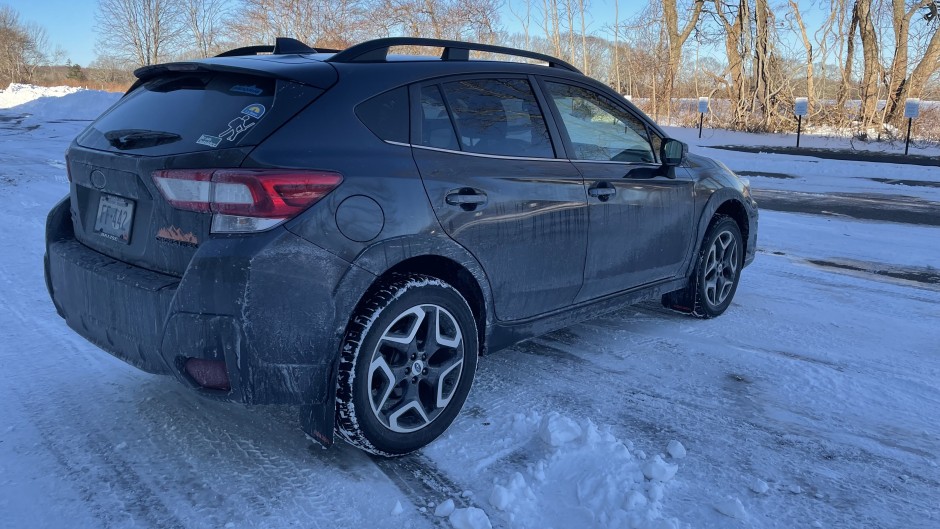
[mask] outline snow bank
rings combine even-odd
[[[4,109],[18,106],[43,97],[60,97],[80,91],[80,88],[63,86],[55,87],[42,87],[26,84],[11,83],[8,88],[4,90],[0,90],[0,109]]]
[[[14,113],[30,115],[22,124],[27,125],[59,120],[93,120],[110,107],[121,97],[121,93],[116,93],[70,87],[41,87],[30,85],[12,84],[5,90],[0,90],[0,109],[11,109]]]

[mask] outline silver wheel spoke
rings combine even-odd
[[[442,334],[440,313],[443,309],[438,308],[437,315],[435,322],[436,343],[440,346],[450,348],[456,348],[460,345],[462,338],[459,328],[452,316],[444,311],[446,316],[451,322],[454,328],[454,336],[449,337]]]
[[[382,338],[383,341],[391,342],[401,344],[411,344],[414,340],[426,315],[425,311],[418,307],[414,307],[400,316],[391,324],[390,329],[396,327],[396,324],[407,318],[415,318],[404,334],[386,331]]]
[[[397,408],[390,412],[388,419],[390,428],[394,431],[401,433],[405,433],[419,430],[431,422],[417,398],[402,402]],[[424,421],[417,426],[407,427],[400,425],[399,420],[405,415],[410,413],[417,416]]]
[[[373,411],[377,412],[383,408],[399,380],[394,374],[391,368],[383,356],[376,356],[370,365],[369,372],[369,387],[373,387],[376,375],[379,375],[385,379],[386,383],[385,388],[380,390],[380,394],[377,400],[374,395],[371,401]]]
[[[437,368],[437,375],[434,379],[435,392],[436,396],[436,407],[441,408],[447,406],[454,394],[457,386],[456,380],[450,388],[447,395],[444,394],[445,386],[445,379],[456,370],[458,370],[456,374],[458,378],[463,365],[462,356],[446,367]]]

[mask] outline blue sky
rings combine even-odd
[[[9,4],[20,13],[21,20],[36,22],[45,28],[48,34],[51,47],[60,46],[67,52],[66,58],[85,67],[95,58],[95,33],[94,28],[97,0],[17,0]],[[593,14],[593,22],[589,30],[598,30],[614,18],[613,0],[595,0],[590,10]],[[621,17],[626,18],[628,12],[638,10],[639,3],[628,0],[621,0]],[[514,16],[505,7],[502,13],[502,23],[508,28],[513,28],[519,24]],[[542,30],[532,27],[533,32]]]
[[[7,4],[19,12],[21,21],[37,23],[45,28],[52,50],[58,45],[65,49],[67,59],[86,67],[94,58],[95,37],[94,30],[94,15],[97,4],[96,0],[33,0],[31,1],[16,1]]]
[[[95,33],[94,29],[97,0],[18,0],[9,4],[20,13],[21,20],[36,22],[46,29],[52,50],[58,45],[66,51],[66,58],[85,67],[95,58]],[[613,20],[614,8],[613,0],[593,0],[589,9],[593,19],[589,21],[588,32],[598,32]],[[801,7],[805,10],[804,15],[809,25],[816,25],[823,15],[822,10],[802,0]],[[632,0],[621,0],[620,15],[622,20],[629,18],[646,4]],[[521,31],[518,21],[505,6],[501,13],[503,26],[512,31]],[[540,34],[541,29],[533,26],[530,30],[534,34]]]

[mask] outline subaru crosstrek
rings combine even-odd
[[[432,39],[394,38],[365,42],[341,51],[313,49],[287,38],[274,45],[234,49],[214,58],[143,67],[130,91],[75,139],[66,154],[71,193],[51,210],[47,220],[46,282],[57,311],[75,331],[104,350],[147,372],[168,374],[206,396],[240,402],[298,405],[303,430],[328,447],[336,434],[371,453],[401,455],[430,443],[452,423],[468,395],[479,355],[632,303],[659,298],[668,307],[702,317],[719,316],[731,304],[742,270],[755,256],[758,213],[747,184],[719,162],[691,154],[622,96],[557,58],[510,48]],[[388,53],[393,46],[442,48],[439,58]]]

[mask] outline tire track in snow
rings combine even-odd
[[[128,523],[118,513],[130,517],[134,524],[144,522],[150,527],[181,529],[187,527],[159,497],[159,491],[147,485],[142,475],[138,473],[130,463],[120,455],[97,428],[90,428],[87,423],[83,425],[86,435],[81,443],[74,443],[75,437],[63,435],[62,425],[57,423],[34,401],[17,388],[13,388],[22,408],[26,410],[31,424],[40,434],[40,443],[55,459],[57,464],[64,470],[64,474],[78,491],[93,516],[106,527],[123,527]],[[113,493],[104,495],[92,488],[93,484],[107,484]],[[67,416],[76,417],[74,406],[66,406]]]
[[[415,453],[392,459],[377,457],[371,457],[374,463],[419,510],[422,506],[426,508],[425,512],[418,511],[436,526],[449,529],[452,527],[446,518],[433,515],[434,509],[426,506],[431,502],[439,503],[447,499],[452,499],[457,508],[462,508],[474,506],[471,500],[463,495],[463,489],[454,481],[444,473],[430,460],[419,453]]]
[[[207,527],[221,527],[229,521],[243,519],[247,507],[252,516],[289,512],[299,514],[307,527],[355,526],[363,521],[329,497],[329,487],[310,483],[311,469],[300,468],[288,460],[242,446],[247,438],[265,438],[271,431],[263,426],[249,428],[238,437],[203,412],[191,417],[186,428],[169,432],[140,431],[172,418],[179,421],[187,410],[159,399],[140,414],[128,413],[128,401],[140,395],[139,382],[153,377],[122,366],[111,370],[117,361],[71,333],[51,309],[46,317],[29,318],[29,312],[6,292],[0,295],[0,301],[12,317],[3,327],[32,328],[37,336],[49,337],[37,343],[11,343],[9,350],[25,352],[34,359],[30,374],[8,369],[12,389],[29,423],[38,431],[40,444],[63,470],[61,474],[74,488],[103,527],[127,526],[129,522],[147,527],[174,528],[194,526],[178,515],[190,508]],[[273,496],[240,493],[239,506],[228,501],[232,491],[216,488],[229,486],[225,475],[234,465],[252,471],[252,480],[259,484],[276,483],[305,493]],[[133,415],[139,423],[118,428],[125,436],[145,439],[146,455],[132,460],[115,450],[114,420],[127,415]],[[37,373],[44,374],[37,379],[61,379],[66,371],[76,370],[76,383],[68,387],[37,388],[31,379]],[[198,459],[207,452],[213,457],[202,458],[228,462],[216,473]],[[127,387],[134,391],[116,395],[93,384],[101,380],[120,389]],[[199,410],[200,405],[178,393],[181,402]],[[37,400],[31,391],[51,391]],[[57,351],[52,357],[43,349],[46,344]],[[55,408],[40,405],[54,400]],[[307,443],[296,431],[294,439]],[[234,415],[244,411],[235,405]],[[206,401],[205,406],[224,406]]]

